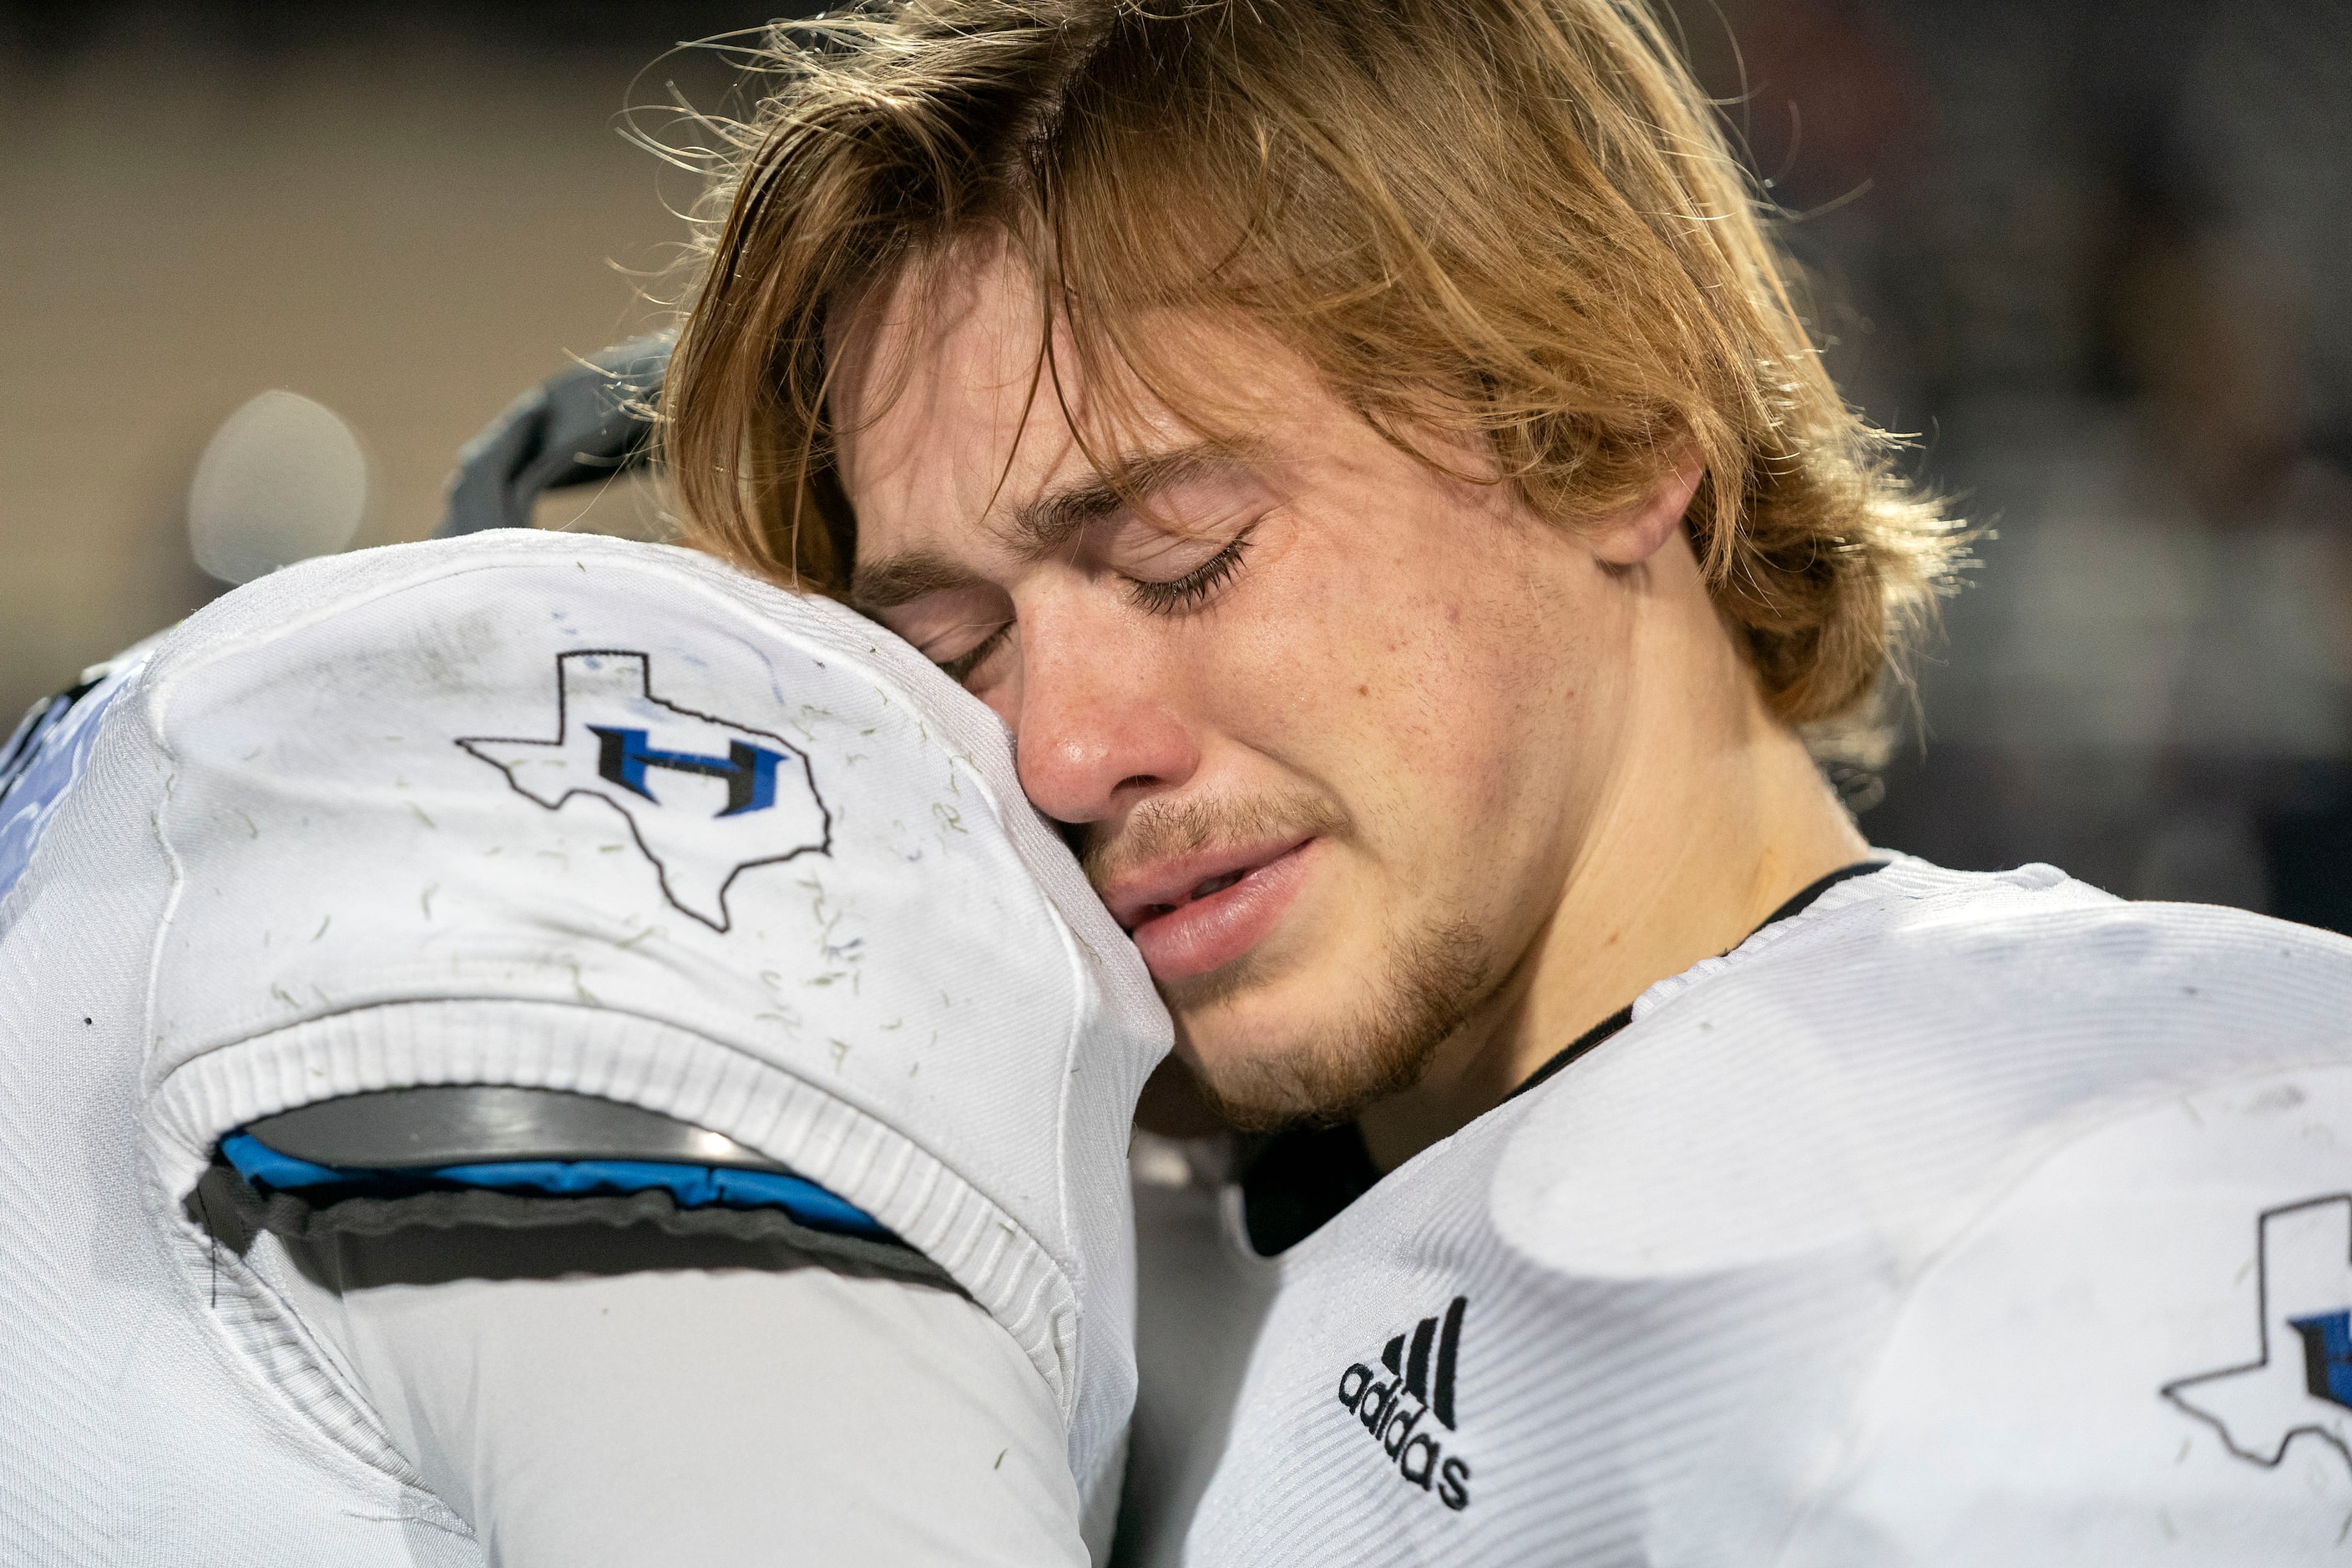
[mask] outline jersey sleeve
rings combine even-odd
[[[433,1493],[473,1525],[490,1559],[509,1568],[591,1568],[659,1563],[956,1562],[1020,1567],[1087,1563],[1059,1410],[1016,1346],[982,1309],[942,1279],[922,1281],[772,1235],[677,1234],[663,1227],[583,1220],[516,1231],[466,1225],[333,1231],[302,1240],[259,1237],[248,1258],[359,1389]]]
[[[2325,1066],[2240,1079],[2161,1100],[2086,1129],[2026,1172],[1916,1279],[1850,1415],[1842,1445],[1780,1561],[1789,1563],[1979,1564],[1991,1563],[2283,1564],[2335,1560],[2352,1499],[2352,1067]]]

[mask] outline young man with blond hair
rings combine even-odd
[[[1010,727],[1027,797],[1066,828],[1171,1008],[1189,1082],[1245,1142],[1156,1150],[1142,1205],[1141,1374],[1122,1551],[1132,1561],[1202,1563],[2291,1563],[2336,1549],[2352,1479],[2352,952],[2342,940],[2222,910],[2125,904],[2046,868],[1965,875],[1868,848],[1819,766],[1868,736],[1890,668],[1950,563],[1954,535],[1826,381],[1752,193],[1660,23],[1635,0],[917,0],[779,34],[773,89],[723,163],[700,289],[668,374],[667,453],[696,542],[780,583],[847,598],[944,668]]]

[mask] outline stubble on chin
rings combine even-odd
[[[1496,970],[1478,930],[1465,919],[1436,919],[1388,938],[1384,957],[1352,986],[1341,976],[1330,987],[1338,994],[1352,989],[1360,1000],[1286,1039],[1254,1040],[1215,1061],[1193,1064],[1202,1094],[1230,1125],[1245,1131],[1268,1131],[1293,1125],[1337,1125],[1375,1101],[1418,1083],[1436,1051],[1490,993]],[[1354,827],[1345,812],[1327,798],[1299,793],[1226,801],[1167,801],[1144,804],[1110,837],[1089,835],[1081,850],[1085,870],[1097,890],[1131,868],[1216,847],[1285,837],[1349,839]],[[1253,952],[1210,973],[1160,986],[1163,997],[1180,1022],[1242,1000],[1289,967],[1282,959]]]
[[[1362,1003],[1286,1040],[1254,1041],[1213,1061],[1193,1061],[1193,1072],[1204,1099],[1227,1123],[1244,1132],[1268,1132],[1293,1126],[1332,1126],[1350,1120],[1368,1105],[1416,1085],[1439,1048],[1489,994],[1493,971],[1476,929],[1465,920],[1433,922],[1391,939],[1381,975],[1369,978]],[[1168,995],[1180,1019],[1244,995],[1258,980],[1246,960]]]

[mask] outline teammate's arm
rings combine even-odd
[[[689,1237],[593,1222],[526,1229],[422,1227],[289,1243],[263,1237],[254,1260],[339,1358],[431,1489],[473,1524],[493,1563],[535,1568],[685,1563],[717,1565],[855,1562],[1085,1564],[1060,1413],[1026,1359],[989,1316],[953,1288],[769,1241]]]
[[[1061,1415],[1044,1382],[1006,1332],[938,1269],[850,1205],[765,1163],[724,1137],[618,1102],[554,1091],[469,1084],[347,1096],[261,1121],[228,1140],[197,1205],[363,1394],[430,1489],[475,1526],[494,1563],[527,1568],[682,1561],[722,1564],[846,1561],[1086,1563]]]

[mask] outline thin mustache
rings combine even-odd
[[[1081,856],[1082,868],[1098,894],[1123,876],[1156,862],[1192,855],[1223,845],[1260,842],[1279,838],[1342,837],[1348,833],[1349,820],[1330,801],[1299,794],[1244,798],[1147,801],[1136,807],[1112,834],[1090,828]]]

